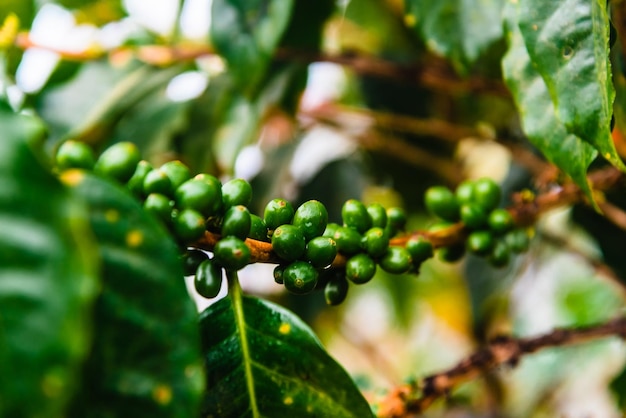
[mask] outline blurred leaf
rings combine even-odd
[[[417,47],[409,32],[403,27],[401,17],[391,9],[388,2],[376,0],[360,0],[358,1],[345,3],[345,9],[340,10],[338,19],[334,24],[337,28],[337,33],[342,49],[352,52],[356,51],[385,56],[393,59],[409,61],[415,58],[414,54]]]
[[[449,59],[460,73],[467,73],[480,56],[492,45],[502,38],[502,9],[504,2],[500,0],[407,0],[405,20],[407,24],[414,27],[425,43],[431,50]]]
[[[98,26],[122,19],[126,14],[121,0],[57,0],[58,3],[65,7],[73,10],[78,24],[89,23]]]
[[[211,31],[211,41],[219,53],[226,59],[229,69],[238,85],[249,91],[255,87],[263,78],[271,60],[275,49],[279,43],[292,15],[293,0],[213,0],[212,5],[212,16],[220,18],[212,18]]]
[[[543,153],[546,158],[556,165],[573,179],[593,202],[593,198],[586,176],[588,167],[597,155],[597,151],[589,144],[573,134],[569,133],[559,118],[550,96],[545,82],[535,68],[526,48],[524,41],[517,24],[517,15],[519,6],[509,5],[506,11],[506,25],[509,48],[502,63],[505,82],[511,91],[519,111],[523,128],[530,141]]]
[[[310,328],[297,317],[283,308],[266,301],[242,296],[240,289],[235,289],[232,294],[211,306],[201,314],[201,327],[208,372],[208,381],[203,416],[238,417],[256,416],[281,417],[371,417],[372,413],[369,406],[348,375],[326,352]]]
[[[103,288],[96,304],[94,327],[97,331],[92,350],[85,367],[82,391],[75,399],[70,417],[193,417],[197,415],[203,379],[195,305],[187,293],[176,245],[158,222],[145,212],[139,203],[121,187],[83,171],[71,170],[61,176],[79,198],[86,200],[90,210],[92,228],[99,244],[98,251],[102,261]]]
[[[293,7],[292,17],[280,43],[283,46],[301,49],[308,52],[313,52],[320,49],[324,25],[335,9],[335,0],[318,0],[314,2],[306,1],[296,1]]]
[[[611,68],[609,58],[609,20],[606,1],[573,0],[559,1],[525,0],[519,2],[518,9],[519,28],[535,71],[543,78],[554,106],[556,116],[567,129],[568,133],[575,135],[593,146],[602,156],[621,169],[626,170],[614,147],[610,129],[613,102],[615,94],[611,79]]]
[[[88,239],[88,226],[86,212],[48,171],[43,168],[27,143],[41,135],[42,127],[36,119],[10,113],[3,104],[0,113],[1,138],[0,143],[0,203],[0,351],[0,368],[2,375],[0,382],[0,417],[44,417],[55,418],[64,415],[66,404],[79,385],[78,374],[90,344],[90,307],[96,292],[96,270],[91,243]]]
[[[27,30],[30,26],[35,16],[36,8],[35,0],[2,0],[0,3],[0,26],[1,26],[8,14],[13,12],[20,19],[20,28],[23,30]]]
[[[164,69],[141,65],[119,71],[104,63],[93,62],[82,66],[78,74],[71,82],[45,92],[40,99],[39,107],[42,115],[52,126],[57,137],[68,137],[92,144],[100,144],[110,139],[112,133],[121,118],[155,91],[164,87],[176,75],[182,71],[178,65]]]
[[[612,381],[610,384],[610,388],[617,399],[616,400],[617,406],[621,412],[626,412],[626,368],[624,368]]]

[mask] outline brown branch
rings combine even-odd
[[[393,79],[419,85],[434,90],[451,94],[466,93],[485,93],[503,97],[510,97],[510,94],[501,81],[476,77],[460,78],[445,60],[433,56],[428,59],[426,64],[401,64],[374,57],[347,54],[337,55],[288,49],[283,48],[276,51],[274,58],[279,61],[310,63],[317,62],[330,62],[349,67],[359,74]],[[169,45],[146,45],[135,47],[122,47],[106,51],[96,45],[81,52],[68,51],[38,44],[31,39],[28,32],[19,33],[14,44],[20,49],[36,48],[45,49],[59,54],[63,59],[75,61],[87,61],[102,58],[108,54],[114,55],[122,53],[134,52],[139,59],[151,65],[166,66],[182,61],[189,61],[203,56],[214,55],[215,51],[207,45],[193,44]]]
[[[515,339],[510,337],[498,337],[485,347],[480,349],[450,369],[443,372],[431,375],[423,379],[417,384],[406,385],[393,390],[380,404],[378,418],[400,418],[413,416],[422,412],[438,399],[447,395],[453,388],[478,376],[486,371],[501,365],[516,365],[524,355],[536,352],[542,349],[550,347],[559,347],[582,343],[610,336],[617,336],[623,339],[626,338],[626,317],[620,317],[603,324],[578,328],[566,328],[556,329],[549,333],[536,337]]]

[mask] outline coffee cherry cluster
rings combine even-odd
[[[376,202],[368,206],[355,199],[346,200],[341,211],[342,224],[328,223],[328,211],[318,200],[307,201],[296,208],[286,199],[273,199],[265,206],[262,217],[252,213],[247,209],[252,197],[252,187],[244,179],[234,179],[222,184],[216,177],[206,174],[191,175],[189,168],[179,161],[170,161],[156,168],[142,158],[136,146],[128,142],[117,143],[108,148],[96,159],[90,147],[83,143],[69,140],[60,146],[56,155],[57,169],[79,168],[90,170],[125,185],[143,204],[145,209],[163,222],[184,249],[182,258],[186,275],[193,275],[197,293],[207,298],[214,298],[221,289],[223,271],[238,271],[251,262],[252,256],[250,248],[244,241],[248,239],[270,243],[275,259],[274,279],[292,293],[303,294],[323,288],[327,304],[337,305],[346,298],[350,282],[357,285],[369,282],[375,275],[378,267],[391,274],[418,273],[422,263],[434,255],[433,243],[425,236],[417,234],[403,237],[390,246],[392,239],[406,228],[406,215],[401,208],[386,208]],[[507,210],[497,208],[501,194],[499,186],[490,179],[463,182],[454,192],[443,186],[430,187],[425,196],[427,210],[441,219],[430,231],[462,221],[468,233],[466,242],[438,249],[440,257],[447,261],[456,261],[468,250],[476,254],[488,257],[495,266],[507,264],[511,253],[526,250],[529,239],[525,231],[514,228],[513,218]],[[204,251],[188,247],[205,235],[206,231],[220,235],[212,250],[213,256]]]
[[[529,236],[524,229],[516,228],[514,220],[510,212],[502,208],[498,208],[502,193],[499,185],[490,178],[481,178],[477,180],[467,180],[461,183],[454,192],[445,186],[435,186],[428,189],[425,194],[425,205],[429,212],[439,218],[440,222],[433,225],[430,230],[434,232],[439,229],[448,227],[453,223],[462,222],[468,232],[465,242],[441,248],[439,252],[440,259],[450,262],[457,261],[468,251],[479,256],[485,257],[494,267],[501,267],[507,265],[512,253],[518,253],[526,251],[529,245]]]

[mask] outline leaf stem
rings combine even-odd
[[[246,324],[243,306],[243,293],[238,278],[237,271],[233,270],[227,270],[226,272],[232,303],[236,326],[238,331],[243,359],[243,364],[246,384],[250,402],[250,407],[253,418],[258,418],[260,415],[257,404],[254,382],[250,358],[251,354],[246,332]]]

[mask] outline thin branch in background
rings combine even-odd
[[[451,390],[491,369],[504,365],[515,366],[524,356],[549,347],[559,347],[582,343],[607,337],[614,336],[624,339],[626,335],[626,317],[619,317],[606,323],[580,328],[561,328],[537,337],[525,338],[498,337],[485,347],[480,349],[450,369],[427,377],[415,384],[405,385],[395,389],[384,399],[379,403],[378,418],[400,418],[411,417],[424,411],[436,400],[449,394]]]

